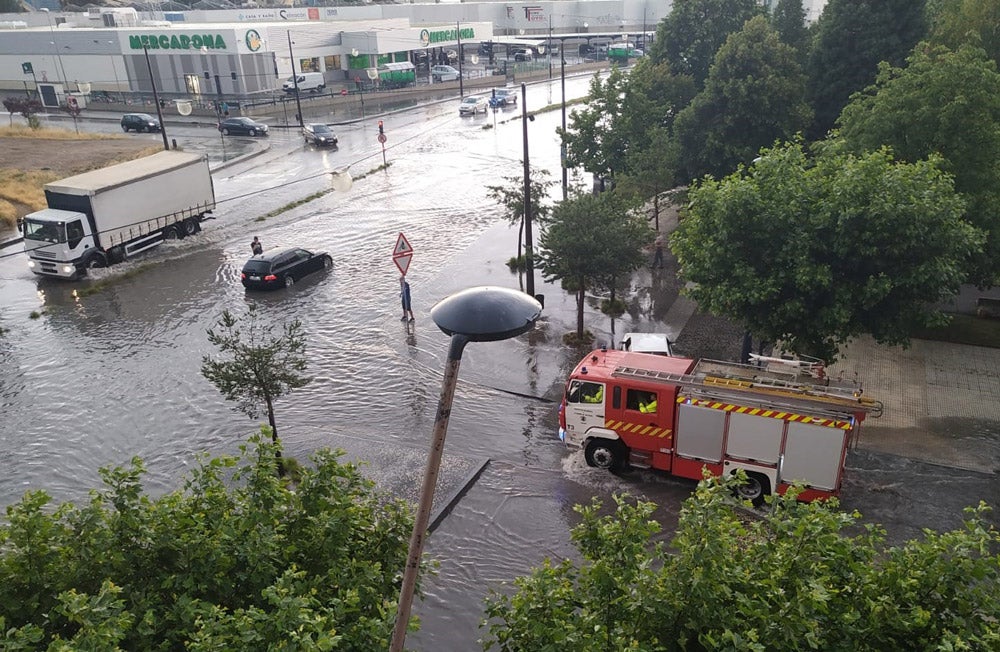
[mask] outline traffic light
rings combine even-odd
[[[384,134],[383,122],[384,121],[380,120],[378,122],[378,126],[379,134]]]

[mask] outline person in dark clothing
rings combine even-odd
[[[654,258],[652,264],[652,268],[655,269],[658,267],[662,269],[664,267],[663,256],[663,235],[657,235],[654,244],[655,253],[654,254]]]
[[[252,251],[253,255],[257,255],[263,253],[263,247],[260,241],[258,236],[254,236],[251,246]]]
[[[415,319],[411,307],[411,298],[410,287],[404,276],[400,277],[401,294],[400,292],[403,315],[400,321],[407,321],[407,319],[411,322],[415,321]]]

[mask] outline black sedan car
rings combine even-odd
[[[138,132],[157,132],[161,131],[161,125],[158,119],[148,114],[142,113],[130,113],[122,116],[120,123],[122,130],[126,133],[131,130]]]
[[[228,118],[219,123],[218,128],[223,135],[267,136],[269,130],[267,125],[256,121],[247,117],[235,117]]]
[[[263,290],[291,287],[294,283],[309,274],[321,270],[332,268],[333,262],[331,256],[324,252],[315,253],[299,248],[275,248],[253,256],[245,264],[241,273],[241,282],[246,289]]]
[[[320,123],[307,124],[303,127],[302,131],[306,144],[310,143],[316,146],[337,146],[338,142],[337,137],[328,125]]]

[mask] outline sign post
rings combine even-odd
[[[387,166],[386,158],[385,145],[387,138],[384,132],[384,128],[383,121],[379,119],[378,124],[378,128],[379,132],[377,138],[382,147],[383,167]],[[402,237],[402,234],[399,235]]]
[[[392,256],[393,261],[404,277],[406,274],[413,255],[413,250],[410,244],[401,231],[398,236]]]

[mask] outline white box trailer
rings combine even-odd
[[[180,238],[197,233],[203,220],[215,207],[214,188],[206,155],[174,151],[164,151],[149,156],[77,175],[45,185],[45,194],[48,208],[28,215],[23,220],[24,245],[29,257],[29,265],[36,274],[58,278],[73,279],[85,275],[87,269],[115,264],[159,244],[165,239]]]

